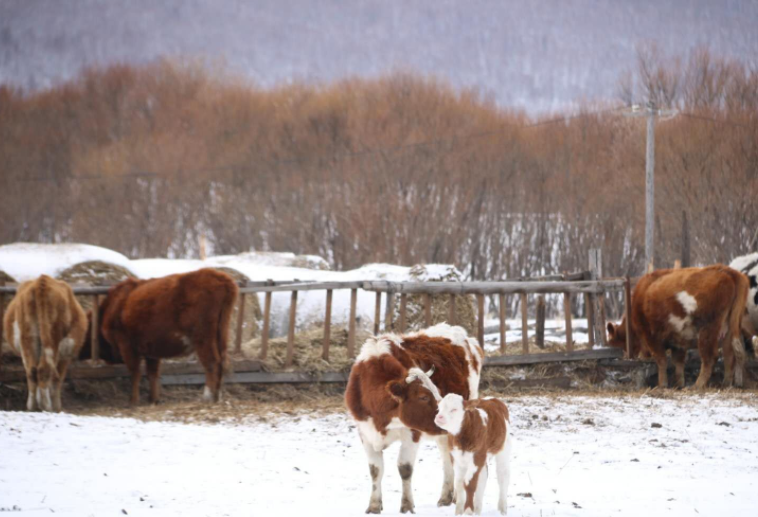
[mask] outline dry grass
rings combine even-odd
[[[347,355],[347,346],[348,330],[345,326],[335,325],[331,327],[329,354],[329,362],[322,359],[323,328],[313,328],[294,334],[294,347],[293,364],[290,368],[286,368],[287,336],[269,339],[267,359],[264,364],[264,368],[268,371],[298,371],[314,373],[328,371],[349,371],[354,360]],[[259,337],[243,344],[242,348],[243,356],[249,359],[259,359],[262,341]],[[357,327],[355,340],[356,354],[362,345],[372,334],[365,329]]]

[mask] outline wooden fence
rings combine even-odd
[[[596,342],[605,343],[605,315],[603,299],[606,293],[624,291],[628,311],[630,296],[630,279],[586,279],[592,274],[584,272],[575,274],[496,282],[389,282],[385,281],[317,282],[285,281],[248,282],[240,285],[237,339],[233,349],[239,357],[241,351],[242,327],[244,320],[245,297],[265,293],[264,299],[262,339],[259,361],[266,361],[268,352],[272,299],[273,292],[291,292],[285,366],[291,366],[293,362],[298,293],[302,291],[325,291],[324,331],[322,345],[322,358],[329,362],[333,291],[338,290],[349,290],[351,294],[348,330],[347,351],[349,357],[356,356],[356,314],[359,289],[376,293],[374,331],[377,335],[381,329],[380,315],[383,295],[385,306],[384,330],[404,332],[406,328],[406,304],[408,295],[423,295],[425,324],[431,325],[432,319],[431,310],[432,296],[449,296],[449,323],[456,324],[455,307],[457,297],[475,295],[477,302],[478,314],[477,337],[480,343],[484,344],[485,296],[497,297],[499,306],[500,353],[505,355],[506,309],[506,296],[519,296],[521,309],[522,351],[526,365],[535,361],[527,357],[529,353],[527,295],[559,294],[563,296],[566,330],[566,353],[563,358],[576,354],[576,358],[590,358],[585,351],[575,351],[572,327],[572,298],[583,295],[587,311],[589,344],[591,350]],[[100,297],[107,293],[109,286],[86,286],[74,285],[74,294],[93,297],[93,308],[99,305]],[[253,366],[251,361],[240,361],[234,368],[237,372],[260,372],[260,365]],[[0,311],[4,311],[4,298],[15,293],[16,285],[0,286]],[[99,358],[98,332],[92,332],[90,345],[94,362]],[[113,376],[120,376],[121,368],[101,366],[104,370],[92,377]],[[489,364],[518,364],[518,360],[511,358],[507,359],[488,358]],[[393,321],[394,307],[399,295],[399,321]],[[98,327],[98,311],[92,311],[93,329]],[[552,354],[542,354],[547,361]],[[630,347],[627,341],[627,356]],[[78,375],[72,372],[72,379]]]

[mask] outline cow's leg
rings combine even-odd
[[[419,445],[418,441],[414,441],[412,431],[405,429],[402,434],[400,451],[398,459],[398,468],[402,483],[402,491],[401,513],[406,513],[408,512],[415,513],[411,481]]]
[[[686,350],[678,347],[674,347],[671,351],[672,357],[672,361],[675,366],[675,386],[680,389],[685,387],[685,379],[684,375],[686,354]]]
[[[734,380],[735,386],[742,388],[744,386],[745,368],[747,356],[743,341],[740,336],[738,337],[733,337],[731,342],[734,352],[735,359]]]
[[[654,359],[657,365],[658,371],[658,387],[661,389],[668,389],[667,364],[667,358],[665,350],[661,352],[659,351],[653,352]]]
[[[131,376],[132,386],[130,401],[130,406],[135,406],[139,404],[139,387],[141,375],[140,368],[141,358],[133,352],[131,347],[119,346],[124,362]]]
[[[498,511],[504,516],[507,512],[507,494],[510,478],[510,460],[512,444],[512,438],[507,436],[504,448],[495,457],[498,484],[499,488]]]
[[[455,498],[454,472],[451,454],[450,453],[448,435],[442,435],[437,437],[437,441],[443,465],[443,482],[441,494],[437,504],[439,507],[444,506],[448,506],[454,502]]]
[[[70,361],[67,359],[59,359],[57,367],[57,375],[53,382],[53,411],[57,412],[61,412],[62,408],[61,397],[62,388]]]
[[[720,330],[720,326],[712,325],[711,327],[701,330],[698,341],[698,348],[701,359],[701,369],[695,384],[694,388],[700,390],[705,389],[711,377],[714,365],[716,361],[718,352],[718,341]],[[733,361],[733,354],[729,354],[729,360],[725,354],[724,362],[726,367],[727,361]],[[728,374],[725,371],[725,382]]]
[[[383,450],[378,451],[366,440],[362,438],[362,442],[368,459],[370,475],[372,480],[372,490],[369,505],[366,511],[367,514],[380,514],[383,508],[382,501],[382,481],[384,470]]]
[[[146,370],[149,383],[149,402],[153,404],[157,404],[160,394],[161,387],[160,380],[160,359],[152,358],[146,358]]]
[[[26,375],[28,388],[27,411],[38,411],[37,395],[38,377],[37,358],[35,353],[36,345],[36,339],[31,333],[28,328],[19,329],[17,321],[14,325],[14,337],[17,347],[20,351]]]
[[[196,347],[198,358],[205,369],[206,381],[203,394],[203,400],[207,402],[218,402],[220,399],[220,389],[221,377],[223,366],[221,362],[214,352],[215,345],[209,346],[205,346],[198,344]],[[199,343],[198,341],[194,341],[195,337],[192,342]]]

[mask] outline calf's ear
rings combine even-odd
[[[608,334],[610,339],[613,339],[615,336],[615,326],[612,322],[608,322],[607,327]]]
[[[392,398],[399,402],[405,401],[407,397],[408,383],[403,381],[392,381],[386,384],[388,392]]]

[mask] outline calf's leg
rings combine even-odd
[[[672,361],[675,366],[675,386],[678,388],[684,388],[685,384],[685,379],[684,375],[686,354],[686,350],[679,348],[673,348],[671,352],[672,356]]]
[[[448,506],[455,501],[454,480],[454,472],[452,458],[450,452],[449,444],[447,435],[442,435],[436,438],[437,441],[443,465],[443,482],[441,494],[437,504],[437,507]]]
[[[121,346],[119,347],[125,364],[130,373],[132,383],[131,387],[130,406],[135,406],[139,404],[139,387],[141,375],[140,368],[141,358],[133,352],[130,348]]]
[[[507,436],[504,448],[495,457],[498,485],[499,483],[499,488],[498,511],[504,516],[507,512],[507,494],[510,477],[510,460],[512,444],[512,438]]]
[[[57,367],[57,375],[53,383],[53,411],[57,412],[61,412],[62,408],[61,397],[62,388],[70,361],[66,359],[59,359]]]
[[[413,434],[410,430],[404,429],[401,441],[401,446],[398,461],[398,469],[402,482],[402,492],[401,513],[406,513],[408,512],[415,513],[411,481],[414,467],[419,446],[418,442],[413,440]]]
[[[665,350],[661,351],[663,352],[657,351],[653,353],[654,359],[657,365],[658,371],[658,387],[662,389],[668,389],[667,366],[667,359],[666,355]]]
[[[480,469],[476,488],[473,495],[474,503],[474,513],[477,515],[481,515],[483,506],[483,499],[488,477],[488,466],[486,462]]]
[[[694,388],[700,390],[704,389],[711,377],[713,369],[718,353],[718,335],[721,327],[714,325],[709,328],[701,330],[698,341],[698,348],[701,358],[701,369],[695,384]],[[725,363],[728,361],[725,355]],[[728,374],[725,371],[725,379]]]
[[[22,360],[26,374],[28,390],[27,407],[27,411],[38,411],[37,395],[38,377],[37,359],[35,352],[35,337],[31,335],[28,329],[21,329],[20,335],[16,333],[15,338],[17,342],[16,345],[20,349]],[[14,331],[18,331],[18,327],[14,327]]]

